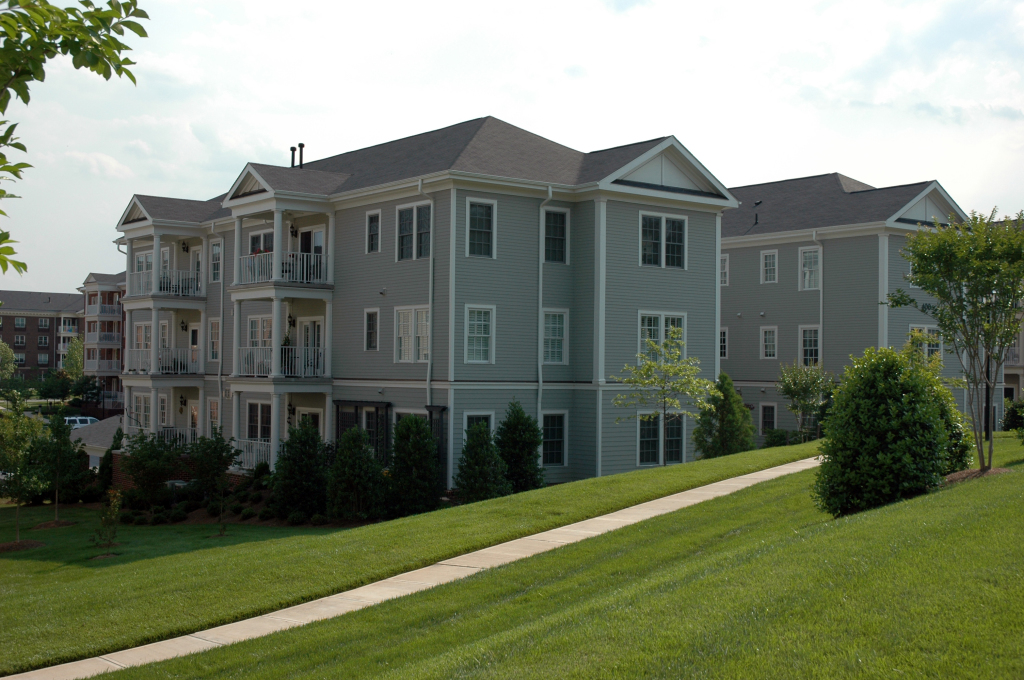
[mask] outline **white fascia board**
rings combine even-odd
[[[919,201],[933,191],[937,192],[949,205],[953,207],[961,221],[966,221],[968,216],[943,188],[938,181],[932,181],[926,188],[912,199],[891,217],[885,222],[889,226],[897,226],[896,220],[900,218]]]
[[[677,206],[681,203],[689,204],[698,209],[706,210],[710,209],[717,212],[723,209],[736,208],[740,205],[733,199],[707,197],[681,193],[634,187],[610,183],[606,184],[602,181],[599,187],[600,191],[610,196],[615,194],[619,196],[618,200],[626,200],[632,202],[637,202],[637,196],[652,199],[657,199],[663,204],[668,201]]]
[[[254,196],[263,196],[263,194],[254,194],[240,198],[232,199],[231,197],[238,188],[246,174],[252,174],[268,193],[274,193],[268,182],[253,168],[251,163],[247,163],[243,170],[230,187],[221,205],[226,208],[246,203],[248,199]]]
[[[731,248],[752,247],[795,242],[809,242],[815,234],[818,240],[861,236],[886,232],[895,233],[903,233],[914,230],[910,225],[889,225],[885,222],[873,222],[857,224],[832,226],[808,229],[786,231],[777,233],[745,236],[722,237],[722,249]]]

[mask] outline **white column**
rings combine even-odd
[[[126,239],[126,259],[127,263],[126,268],[126,292],[130,294],[130,289],[127,288],[128,280],[130,278],[130,274],[134,271],[134,258],[133,239]]]
[[[151,293],[155,293],[159,291],[159,280],[162,260],[161,259],[161,234],[154,232],[153,239],[153,276]],[[156,328],[154,325],[154,332]]]
[[[284,245],[283,230],[283,211],[279,210],[274,210],[274,228],[273,235],[274,242],[273,259],[272,257],[273,265],[272,280],[277,281],[282,279],[282,264]]]
[[[325,303],[325,315],[324,319],[322,345],[324,349],[324,369],[326,377],[332,377],[332,354],[333,336],[332,301],[328,299]]]
[[[200,386],[199,391],[199,402],[198,409],[199,409],[197,421],[198,434],[201,436],[206,436],[208,435],[206,423],[207,416],[207,412],[205,396],[205,386]]]
[[[198,337],[198,350],[199,354],[198,361],[198,365],[200,374],[205,373],[205,358],[208,352],[206,343],[207,333],[207,322],[205,307],[200,310],[200,325]]]
[[[333,403],[333,395],[331,391],[324,395],[325,400],[324,419],[324,439],[327,441],[334,441],[335,437],[334,412],[335,410]]]
[[[279,442],[281,435],[281,395],[276,393],[272,395],[271,410],[271,469],[276,468],[276,462]]]
[[[157,388],[153,387],[151,390],[150,415],[149,422],[149,431],[152,433],[156,433],[159,414],[158,408],[159,406],[159,396]]]
[[[125,334],[124,343],[125,351],[132,349],[137,349],[134,345],[133,310],[125,310],[125,327],[123,331]],[[122,373],[126,374],[128,371],[128,357],[124,356],[122,362]]]
[[[155,303],[151,305],[151,332],[150,365],[150,374],[157,374],[159,371],[158,359],[159,337],[159,308]]]
[[[209,279],[210,245],[210,239],[208,235],[204,234],[202,240],[202,246],[200,275],[200,279],[197,283],[201,292],[206,291],[206,283]]]
[[[235,217],[234,240],[234,250],[233,259],[234,263],[233,272],[233,281],[234,285],[239,285],[239,278],[242,236],[242,228],[243,218]]]
[[[335,234],[336,220],[336,215],[333,211],[328,214],[328,223],[326,249],[327,282],[333,285],[335,276],[334,269]]]
[[[232,433],[231,435],[237,442],[240,438],[240,393],[236,391],[232,391],[231,395],[232,405]]]
[[[239,373],[239,358],[242,341],[240,328],[241,322],[241,301],[235,299],[233,307],[232,361],[232,376],[237,376]],[[224,345],[222,338],[222,346]]]
[[[281,357],[282,335],[282,298],[275,295],[272,299],[272,364],[271,377],[281,377]],[[277,252],[275,244],[275,256]]]

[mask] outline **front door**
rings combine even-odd
[[[300,424],[307,422],[311,423],[318,431],[321,431],[321,412],[318,410],[309,410],[299,409],[297,414]]]
[[[323,363],[321,347],[322,343],[322,322],[318,319],[300,320],[300,345],[303,349],[301,356],[303,375],[320,375]]]
[[[199,325],[194,323],[189,325],[189,361],[194,370],[198,372],[199,352]]]

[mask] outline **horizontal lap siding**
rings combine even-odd
[[[569,381],[573,379],[574,367],[580,359],[574,355],[572,337],[587,327],[579,325],[574,305],[575,299],[573,284],[575,279],[574,270],[580,265],[574,248],[577,229],[577,206],[560,202],[552,202],[547,204],[546,208],[565,210],[569,212],[569,238],[568,263],[544,263],[544,307],[568,310],[568,336],[563,341],[563,350],[567,355],[569,363],[565,365],[558,364],[544,365],[544,381]],[[539,243],[535,240],[535,248],[539,249]],[[523,304],[528,304],[524,299]]]
[[[823,260],[824,326],[820,342],[824,369],[838,376],[849,362],[851,356],[860,357],[866,348],[876,346],[878,341],[878,235],[861,237],[825,240]]]
[[[589,382],[595,379],[593,372],[594,340],[594,309],[595,265],[594,261],[595,201],[584,201],[574,205],[572,216],[571,251],[571,279],[573,302],[571,309],[569,350],[572,380]]]

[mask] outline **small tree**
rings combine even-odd
[[[441,484],[435,439],[425,419],[407,414],[396,425],[394,437],[394,449],[389,470],[390,484],[388,502],[388,512],[394,516],[404,516],[436,510],[440,506]]]
[[[122,495],[120,491],[115,489],[110,489],[107,494],[107,501],[100,507],[100,527],[95,531],[95,535],[90,539],[100,547],[108,548],[114,546],[116,538],[122,503]]]
[[[335,460],[328,477],[328,512],[331,517],[347,521],[377,519],[385,516],[385,489],[383,468],[370,445],[367,433],[359,428],[350,428],[343,433],[337,443]]]
[[[101,384],[94,377],[83,375],[73,382],[70,392],[71,395],[79,397],[86,403],[97,403],[101,402],[103,390]]]
[[[694,443],[702,458],[711,458],[746,451],[754,448],[754,427],[751,411],[746,407],[728,375],[722,372],[716,385],[716,391],[710,394],[705,405],[700,411],[692,437]]]
[[[112,486],[113,482],[113,451],[121,449],[124,436],[122,429],[119,427],[115,433],[110,446],[101,458],[99,467],[98,478],[101,489],[106,490]]]
[[[5,343],[0,340],[0,381],[8,381],[13,377],[16,367],[15,358],[15,354],[11,348]]]
[[[75,337],[70,342],[64,357],[63,367],[67,374],[74,383],[84,376],[84,343],[80,337]]]
[[[7,497],[15,503],[16,509],[15,518],[16,542],[20,542],[20,507],[44,491],[46,487],[46,481],[41,477],[39,468],[34,462],[29,454],[29,448],[31,443],[43,435],[43,426],[40,421],[23,415],[19,404],[0,420],[0,497]]]
[[[70,395],[72,386],[72,381],[65,371],[59,369],[55,369],[46,372],[39,389],[39,397],[51,401],[65,402]]]
[[[181,464],[181,454],[173,445],[154,434],[141,431],[127,439],[126,455],[122,460],[122,466],[147,503],[153,503],[158,499],[168,480],[179,471]]]
[[[209,498],[218,504],[218,522],[221,526],[221,535],[226,530],[222,519],[224,511],[225,499],[230,488],[230,483],[227,473],[230,468],[238,463],[241,453],[233,446],[234,439],[225,440],[218,428],[214,427],[211,437],[201,437],[189,445],[188,454],[193,466],[193,481]]]
[[[273,494],[275,509],[279,518],[284,519],[301,512],[306,519],[318,514],[325,514],[327,502],[327,474],[328,462],[327,449],[318,429],[308,420],[302,420],[297,427],[289,427],[287,440],[281,443],[273,480]]]
[[[536,419],[528,415],[517,400],[513,399],[507,408],[505,417],[498,426],[494,440],[499,454],[507,468],[506,477],[511,484],[513,494],[538,488],[544,486],[544,471],[538,451],[543,442],[543,434]]]
[[[492,441],[490,429],[486,422],[478,422],[467,431],[466,437],[454,483],[461,500],[470,503],[511,494],[513,490],[512,485],[506,477],[507,467]]]
[[[61,489],[65,489],[65,495],[72,497],[93,478],[88,466],[88,458],[80,439],[71,441],[72,429],[65,421],[65,411],[60,407],[51,418],[47,429],[41,437],[37,437],[30,445],[31,455],[40,467],[42,476],[52,482],[50,489],[53,494],[55,515],[54,520],[59,522],[59,508]]]
[[[988,217],[972,211],[967,221],[959,224],[951,215],[947,227],[936,220],[932,228],[922,228],[908,237],[902,254],[911,264],[910,283],[930,297],[919,301],[901,288],[888,296],[888,304],[894,308],[909,306],[919,310],[934,320],[949,352],[959,360],[966,383],[967,407],[971,420],[979,467],[983,471],[992,466],[993,440],[989,442],[987,460],[984,451],[984,433],[995,429],[995,399],[986,410],[985,392],[994,393],[1009,348],[1020,332],[1020,308],[1024,302],[1024,212],[997,223],[995,208]]]
[[[698,409],[703,409],[707,402],[707,397],[717,391],[712,381],[697,377],[700,372],[699,361],[696,357],[684,357],[681,327],[669,328],[665,341],[660,344],[649,338],[645,340],[647,351],[637,354],[638,366],[624,365],[624,376],[611,376],[611,379],[632,387],[633,391],[628,394],[617,394],[612,400],[613,405],[620,408],[654,408],[654,413],[638,414],[616,418],[616,423],[636,418],[647,421],[660,419],[666,423],[669,410],[675,412],[682,409],[684,399]],[[680,411],[683,416],[696,417],[692,412]],[[661,450],[665,451],[664,433],[666,428],[662,428],[663,438]]]
[[[813,434],[817,437],[820,432],[820,422],[816,422],[822,405],[831,393],[832,378],[822,370],[818,364],[805,366],[796,361],[792,366],[782,365],[777,383],[777,392],[791,401],[787,408],[797,416],[798,428],[804,441]]]

